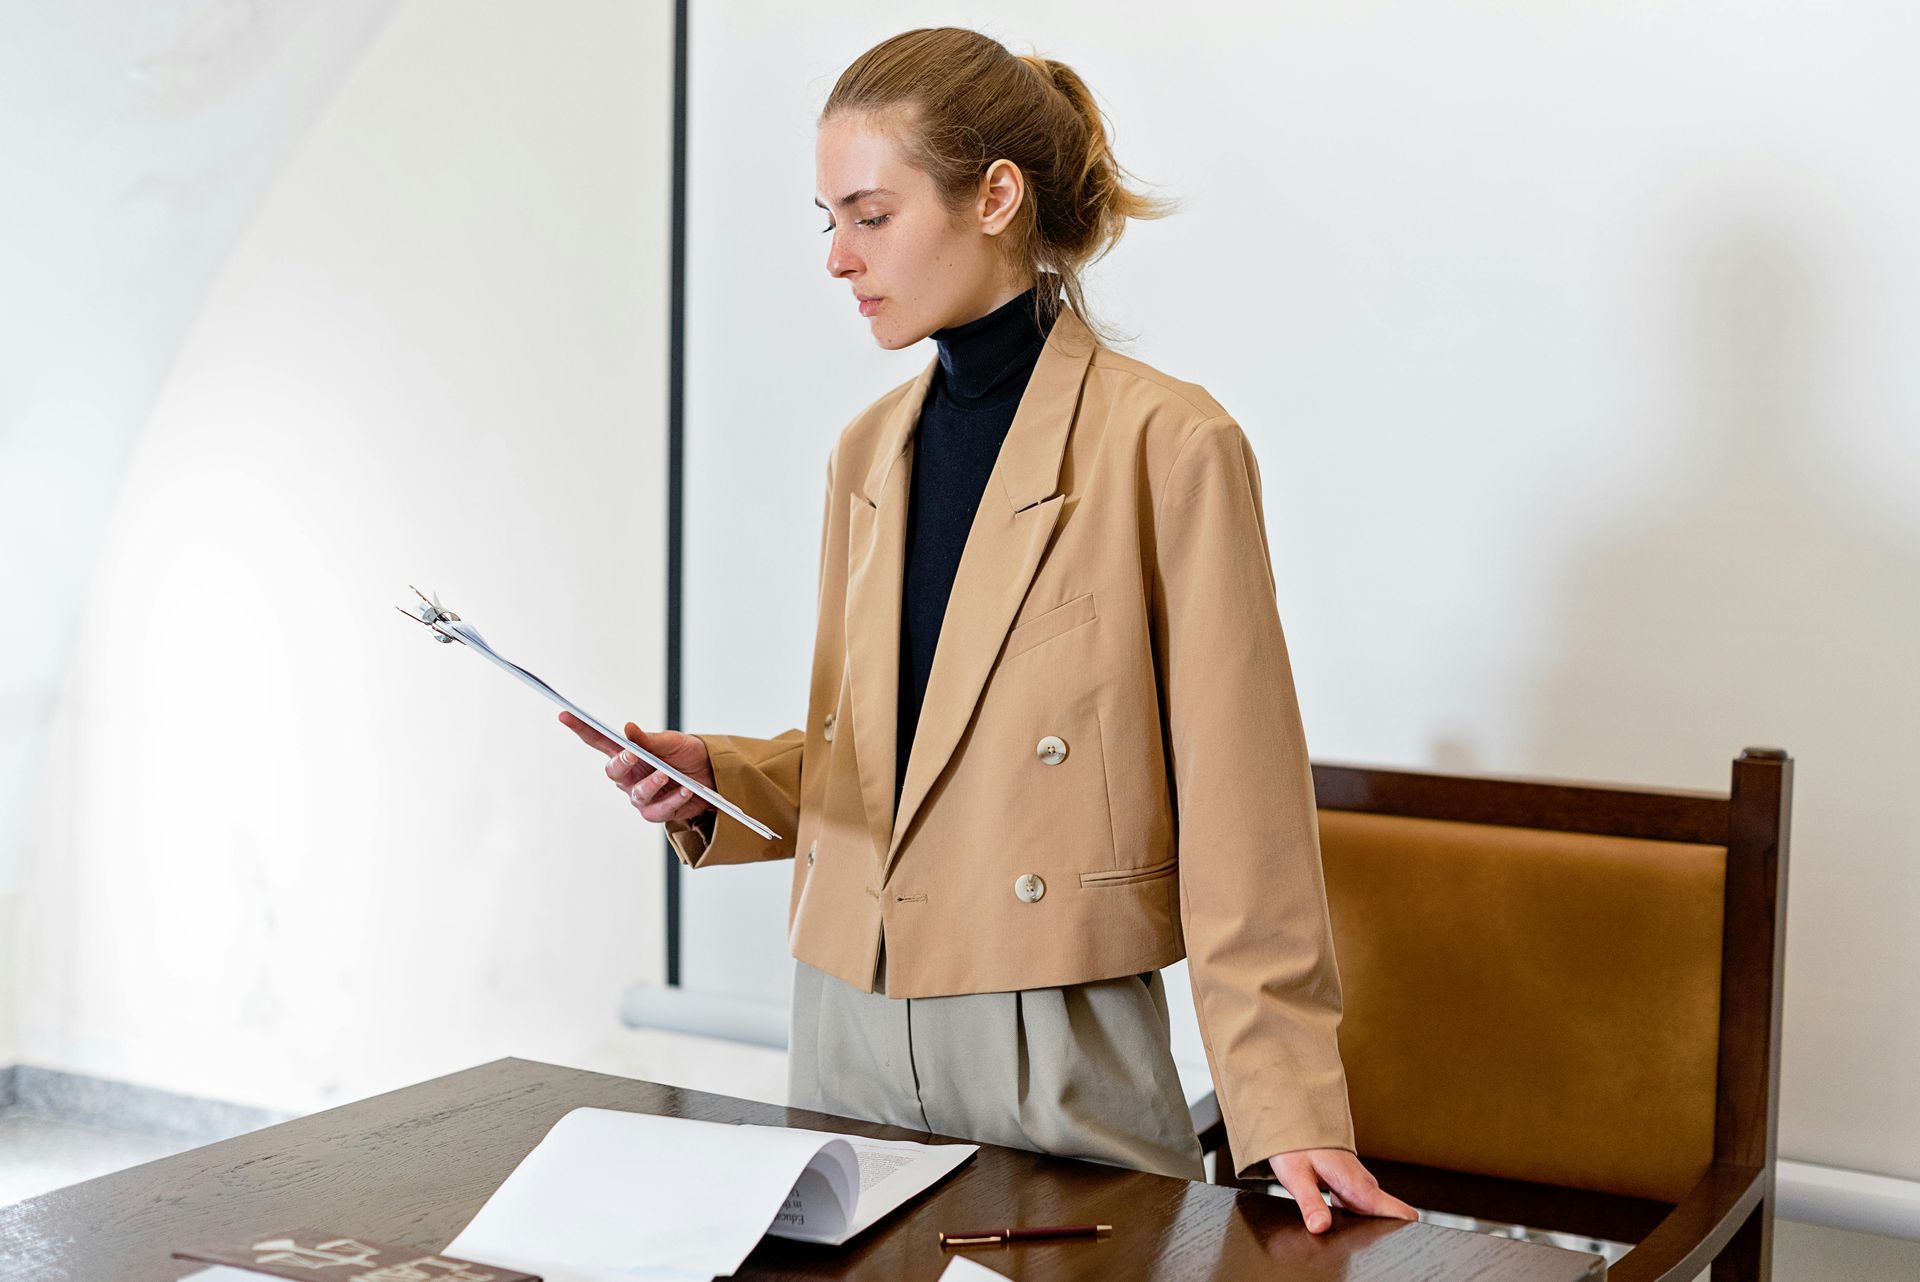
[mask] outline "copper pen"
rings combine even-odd
[[[940,1246],[947,1247],[1010,1243],[1047,1238],[1068,1237],[1092,1237],[1112,1230],[1113,1226],[1108,1224],[1011,1227],[956,1233],[939,1232]]]

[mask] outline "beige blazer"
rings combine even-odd
[[[890,996],[919,997],[1070,984],[1153,970],[1187,957],[1205,1049],[1240,1175],[1272,1154],[1302,1147],[1355,1147],[1336,1033],[1342,1006],[1321,867],[1313,786],[1276,600],[1256,459],[1239,425],[1207,392],[1098,343],[1076,313],[1063,308],[1037,361],[977,508],[945,613],[896,816],[893,812],[902,575],[915,426],[938,358],[852,419],[829,458],[807,725],[769,738],[704,734],[719,791],[781,834],[771,841],[720,815],[711,842],[684,820],[666,825],[679,858],[693,868],[796,857],[788,917],[792,955],[869,993],[884,932]]]

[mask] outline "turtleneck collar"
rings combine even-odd
[[[1038,285],[972,321],[932,331],[939,350],[942,395],[963,408],[982,409],[1019,397],[1043,347],[1047,331],[1036,324],[1033,313]]]

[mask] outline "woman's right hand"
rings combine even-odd
[[[558,718],[584,742],[605,754],[605,773],[647,820],[661,824],[669,820],[691,820],[714,807],[643,759],[564,710]],[[707,787],[713,788],[713,776],[707,746],[696,736],[670,730],[648,733],[628,721],[622,729],[626,737],[669,765]]]

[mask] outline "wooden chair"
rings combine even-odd
[[[1616,1282],[1691,1281],[1712,1263],[1715,1282],[1770,1277],[1784,919],[1792,765],[1784,750],[1749,747],[1734,761],[1728,794],[1314,765],[1323,862],[1345,1004],[1340,1036],[1360,1157],[1385,1188],[1419,1208],[1635,1244],[1608,1272]],[[1217,1154],[1215,1182],[1238,1185],[1214,1095],[1193,1106],[1203,1150]]]

